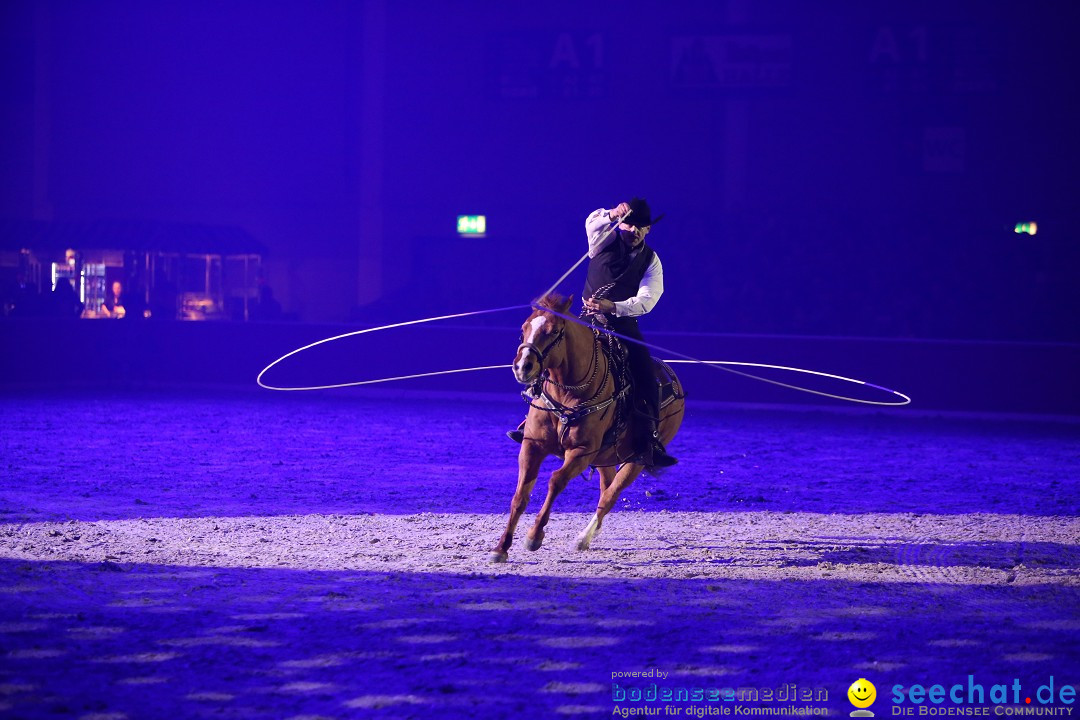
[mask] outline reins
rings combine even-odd
[[[599,344],[598,339],[594,333],[593,346],[593,355],[591,363],[591,372],[587,380],[582,383],[575,385],[571,385],[563,384],[550,378],[547,368],[543,371],[542,376],[545,383],[551,384],[561,389],[569,391],[583,390],[590,385],[595,377],[599,365],[598,361],[599,357]]]
[[[578,385],[568,386],[551,379],[547,374],[548,370],[544,369],[531,386],[522,392],[522,397],[530,407],[556,415],[562,426],[559,433],[561,441],[570,427],[589,415],[606,409],[615,403],[628,390],[628,386],[618,393],[613,391],[610,397],[602,400],[597,400],[607,386],[611,374],[612,360],[605,355],[605,370],[603,376],[594,393],[588,399],[579,399],[575,405],[567,405],[553,398],[542,386],[547,383],[568,391],[573,395],[574,391],[586,389],[595,379],[600,363],[599,355],[601,351],[599,334],[592,329],[593,358],[592,363],[593,368],[587,381]],[[543,402],[537,405],[536,400]]]

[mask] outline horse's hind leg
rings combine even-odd
[[[506,562],[508,555],[508,551],[513,541],[513,536],[517,525],[528,504],[531,493],[535,484],[542,461],[545,456],[544,452],[534,443],[526,441],[519,452],[519,474],[517,486],[511,503],[510,516],[502,537],[490,555],[490,561],[495,562]]]
[[[601,468],[601,494],[596,512],[586,527],[577,538],[577,550],[588,550],[592,540],[602,525],[604,517],[610,512],[622,491],[634,481],[644,468],[642,464],[624,463],[616,473],[614,468]]]
[[[529,532],[526,544],[526,548],[532,551],[538,550],[542,544],[544,536],[544,529],[549,519],[554,500],[566,486],[570,479],[583,472],[588,464],[588,454],[582,451],[567,451],[563,466],[556,470],[550,478],[548,492],[543,505],[533,527]]]

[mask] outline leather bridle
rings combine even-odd
[[[524,349],[528,352],[534,353],[538,358],[541,371],[544,369],[544,363],[549,353],[557,347],[565,339],[565,327],[561,327],[554,340],[542,352],[535,344],[528,342],[521,342],[517,349],[517,353]]]

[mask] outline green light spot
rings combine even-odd
[[[483,236],[486,232],[486,216],[482,215],[461,215],[457,217],[457,231],[460,235],[467,236]]]

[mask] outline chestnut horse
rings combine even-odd
[[[528,504],[542,461],[551,454],[561,457],[564,463],[549,478],[547,495],[524,545],[533,552],[541,547],[554,500],[572,479],[590,466],[599,468],[600,494],[596,512],[577,539],[577,549],[586,550],[622,491],[636,479],[645,466],[626,459],[634,457],[632,427],[627,427],[613,447],[602,448],[603,439],[616,417],[615,382],[609,369],[609,361],[591,327],[564,318],[573,302],[553,294],[543,297],[522,327],[522,339],[512,366],[515,378],[524,385],[532,385],[546,369],[546,379],[540,378],[546,395],[562,407],[556,412],[546,410],[544,400],[533,401],[525,425],[525,438],[518,453],[518,479],[505,531],[490,556],[492,562],[506,562],[518,523]],[[662,411],[658,430],[663,444],[670,442],[682,423],[685,405],[681,391]],[[575,416],[564,425],[558,415]],[[632,411],[629,422],[634,422]]]

